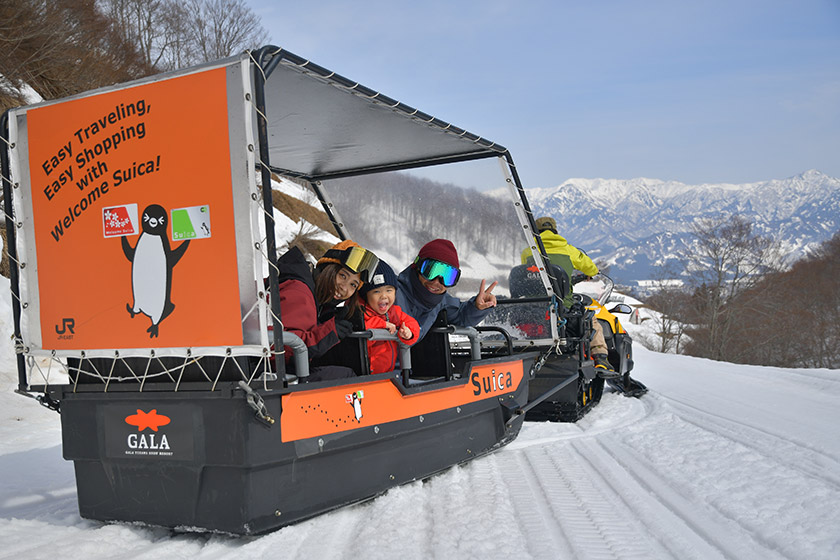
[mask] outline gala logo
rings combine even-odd
[[[171,420],[166,416],[158,414],[155,408],[150,411],[151,412],[146,413],[139,409],[137,409],[137,414],[128,416],[124,419],[126,423],[137,427],[139,432],[149,428],[155,432],[157,432],[159,427],[169,424]]]

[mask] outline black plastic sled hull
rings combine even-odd
[[[305,385],[276,391],[259,391],[272,424],[259,421],[247,403],[245,393],[229,383],[212,391],[73,392],[71,386],[63,386],[61,411],[64,458],[74,462],[80,515],[93,520],[136,522],[185,530],[205,530],[245,535],[262,533],[377,495],[394,486],[423,478],[487,453],[515,439],[524,417],[515,413],[526,403],[531,360],[484,360],[473,364],[468,378],[408,389],[386,375],[370,376],[364,381],[334,383],[311,389]]]

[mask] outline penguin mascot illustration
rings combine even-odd
[[[153,323],[147,330],[150,334],[150,338],[158,336],[158,324],[173,311],[175,306],[171,300],[172,271],[185,252],[191,241],[186,240],[175,249],[171,249],[167,235],[167,212],[161,205],[153,204],[144,208],[142,220],[142,231],[133,249],[125,236],[121,237],[123,252],[132,264],[132,280],[133,304],[125,305],[132,318],[141,312],[149,317]]]
[[[352,394],[352,406],[354,410],[354,415],[356,420],[358,421],[362,418],[363,414],[362,413],[361,400],[357,392]]]

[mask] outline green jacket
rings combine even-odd
[[[589,276],[598,274],[598,267],[585,253],[567,242],[565,238],[549,230],[545,230],[540,235],[550,262],[561,267],[571,278],[575,269]],[[533,264],[534,261],[530,247],[521,252],[521,264]],[[571,292],[563,302],[568,307],[572,304]]]

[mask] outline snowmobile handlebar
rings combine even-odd
[[[591,280],[603,284],[603,287],[598,295],[593,293],[587,294],[602,305],[606,304],[614,288],[614,281],[602,271],[591,277],[577,271],[571,278],[571,284],[574,285]],[[586,290],[581,290],[582,293],[586,293]]]

